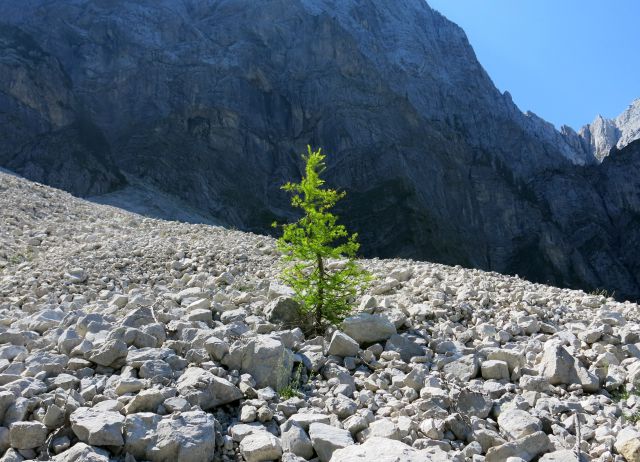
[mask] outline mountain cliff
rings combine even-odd
[[[463,31],[420,0],[272,0],[257,2],[251,0],[23,1],[0,0],[0,15],[3,19],[0,84],[0,164],[25,176],[89,197],[142,185],[187,204],[201,215],[242,229],[265,232],[272,221],[290,218],[287,198],[278,186],[300,175],[299,154],[307,144],[322,146],[329,155],[328,182],[349,192],[342,213],[349,226],[360,232],[366,255],[411,257],[519,274],[537,281],[582,288],[607,288],[622,297],[640,298],[639,249],[621,245],[633,232],[640,208],[640,197],[626,194],[639,188],[638,160],[624,148],[601,164],[586,135],[560,131],[534,114],[520,112],[507,93],[500,94],[478,61]]]
[[[624,112],[614,119],[608,119],[598,115],[592,123],[583,127],[579,133],[584,149],[600,161],[610,153],[613,148],[619,149],[623,148],[633,141],[640,139],[640,99],[636,99]]]

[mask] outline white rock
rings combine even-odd
[[[314,452],[310,438],[302,428],[296,425],[290,425],[288,430],[282,432],[281,437],[282,447],[284,451],[293,453],[305,459],[311,459]]]
[[[519,457],[528,462],[540,454],[547,452],[550,445],[549,439],[544,432],[540,431],[528,435],[520,439],[492,447],[487,451],[486,455],[485,462],[502,462],[511,457]]]
[[[208,462],[213,460],[215,455],[216,441],[215,435],[216,421],[210,414],[199,410],[190,411],[163,417],[150,413],[137,413],[126,417],[126,442],[125,451],[129,452],[139,460],[148,460],[152,462],[163,462],[167,461],[184,462]]]
[[[266,335],[258,335],[257,337],[232,345],[229,355],[234,362],[229,364],[230,367],[251,375],[254,379],[258,388],[270,387],[277,391],[283,388],[289,383],[293,366],[293,354],[281,341]]]
[[[392,335],[396,333],[396,328],[387,317],[380,315],[374,315],[366,313],[362,313],[357,315],[347,318],[342,322],[341,327],[342,331],[360,344],[368,344],[386,340]]]
[[[216,376],[210,372],[198,367],[189,368],[181,375],[176,384],[179,394],[193,405],[199,405],[203,410],[207,410],[239,400],[243,395],[240,389],[227,380]]]
[[[346,356],[356,356],[359,350],[359,344],[353,339],[346,334],[338,330],[333,333],[327,353],[329,355],[333,355],[345,357]]]
[[[265,431],[266,432],[256,432],[245,437],[240,444],[240,452],[246,461],[247,462],[259,462],[275,460],[279,459],[282,454],[282,448],[278,438]]]
[[[488,360],[481,363],[481,374],[484,379],[487,380],[493,379],[498,380],[508,380],[510,376],[509,372],[509,368],[507,362],[498,360]]]
[[[16,422],[10,425],[9,434],[11,447],[20,450],[38,448],[44,444],[47,437],[48,431],[46,427],[41,422],[26,421],[28,422]]]
[[[81,407],[74,411],[70,416],[71,428],[79,440],[90,445],[103,446],[120,446],[124,445],[123,432],[125,418],[120,413],[111,411],[97,411],[91,408]]]
[[[614,446],[617,452],[624,456],[627,462],[640,462],[640,431],[630,427],[626,427],[617,434]]]
[[[371,461],[376,462],[428,462],[433,460],[427,452],[417,450],[399,441],[375,437],[366,440],[362,445],[352,445],[345,448],[336,450],[333,454],[331,462],[367,462]]]
[[[536,417],[523,410],[515,409],[509,409],[502,411],[498,417],[498,424],[502,433],[511,439],[518,439],[542,430],[542,422]]]
[[[354,444],[353,439],[348,431],[324,424],[320,423],[312,423],[309,428],[309,435],[311,439],[313,447],[317,454],[320,462],[328,462],[332,459],[332,454],[337,450],[348,446]]]
[[[81,442],[80,442],[65,451],[53,457],[53,462],[109,462],[109,453],[105,450],[93,447]]]
[[[546,342],[544,349],[544,353],[539,367],[541,376],[547,378],[552,385],[559,384],[572,384],[579,383],[586,392],[595,392],[599,390],[599,379],[578,362],[565,348],[553,342]]]

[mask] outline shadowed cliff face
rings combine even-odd
[[[184,201],[204,215],[247,230],[269,233],[271,221],[291,218],[287,197],[278,186],[300,175],[299,153],[309,144],[322,147],[329,155],[328,182],[349,192],[340,212],[349,226],[359,232],[366,255],[412,257],[519,274],[537,281],[582,288],[606,288],[623,297],[640,297],[639,268],[628,263],[640,250],[618,243],[633,224],[640,199],[620,188],[638,188],[638,163],[620,152],[600,165],[539,117],[521,113],[508,96],[499,93],[477,60],[462,30],[418,0],[387,1],[273,0],[258,2],[246,0],[24,1],[0,0],[0,17],[4,18],[3,41],[29,42],[28,52],[13,44],[0,49],[0,66],[10,67],[12,72],[0,74],[0,131],[0,165],[80,195],[96,195],[123,187],[122,172]]]
[[[0,24],[0,164],[28,178],[83,195],[100,194],[123,185],[124,181],[111,157],[109,144],[98,127],[89,119],[81,114],[80,107],[73,91],[73,84],[56,57],[43,49],[32,36],[12,25]]]

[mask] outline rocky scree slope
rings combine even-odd
[[[351,462],[356,460],[405,461],[562,461],[579,460],[639,462],[640,458],[640,312],[637,304],[541,285],[498,274],[409,260],[361,260],[376,278],[351,316],[324,337],[307,337],[297,325],[297,308],[288,289],[277,282],[278,256],[271,238],[216,227],[154,220],[75,198],[66,193],[0,172],[0,462],[47,459],[58,461],[224,461]]]
[[[0,50],[0,164],[25,176],[87,197],[112,192],[104,202],[119,203],[135,210],[158,210],[156,205],[134,203],[148,200],[148,191],[159,190],[192,207],[194,220],[211,219],[246,230],[269,232],[272,220],[289,218],[288,199],[278,186],[300,174],[299,154],[308,143],[330,152],[328,180],[349,193],[342,214],[360,235],[367,256],[402,256],[519,274],[536,281],[581,288],[605,288],[622,298],[640,298],[640,275],[628,263],[640,260],[637,247],[623,254],[615,242],[634,228],[614,228],[609,217],[612,206],[600,193],[600,185],[587,181],[591,167],[599,162],[578,134],[558,131],[534,114],[520,112],[507,93],[501,95],[478,61],[463,31],[420,0],[387,1],[273,0],[258,3],[251,0],[70,1],[66,2],[0,0],[2,46]],[[639,174],[624,176],[625,188],[639,187]],[[615,177],[605,187],[615,189],[624,180]],[[629,203],[625,210],[640,209],[638,201]],[[638,215],[627,215],[622,221],[632,223]]]

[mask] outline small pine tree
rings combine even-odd
[[[288,264],[282,272],[282,281],[293,289],[297,300],[301,303],[303,311],[313,318],[314,330],[319,333],[323,332],[325,321],[336,324],[342,321],[350,311],[352,301],[370,279],[370,274],[359,266],[354,259],[359,247],[356,233],[350,235],[344,226],[336,223],[338,218],[329,211],[346,194],[332,189],[323,189],[324,180],[320,178],[326,167],[324,161],[325,157],[320,150],[314,151],[308,146],[308,154],[302,156],[306,164],[305,174],[299,183],[287,183],[281,188],[293,195],[291,201],[292,206],[302,209],[304,215],[296,222],[283,225],[283,235],[277,240],[277,247],[282,252],[284,261]],[[339,264],[327,266],[328,260],[341,260]]]

